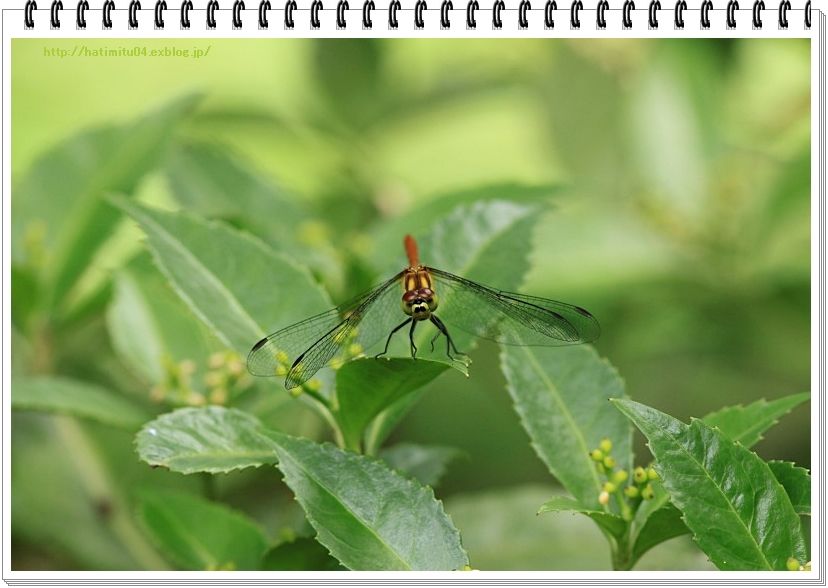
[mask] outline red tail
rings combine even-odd
[[[418,250],[416,242],[411,235],[406,235],[404,239],[404,244],[410,267],[417,267],[420,265],[419,261]]]

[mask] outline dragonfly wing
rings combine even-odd
[[[583,308],[552,300],[496,290],[440,270],[429,268],[436,283],[436,291],[441,300],[437,313],[447,326],[454,327],[479,337],[510,345],[555,346],[584,343],[596,340],[600,334],[600,327],[596,318]]]
[[[294,361],[314,343],[345,322],[338,307],[307,319],[278,331],[257,342],[248,355],[247,364],[250,373],[257,376],[284,376]]]
[[[400,281],[401,273],[344,304],[280,330],[259,341],[250,352],[247,359],[248,369],[252,374],[260,376],[286,376],[285,386],[289,389],[301,385],[327,364],[333,363],[348,350],[366,349],[378,340],[385,325],[396,320],[401,310],[393,317],[386,317],[389,299],[393,298],[396,291],[392,286]],[[372,324],[365,321],[366,317],[371,318]]]

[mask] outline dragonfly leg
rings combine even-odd
[[[453,341],[445,325],[437,316],[432,314],[431,317],[431,322],[438,328],[439,332],[432,341],[432,350],[433,348],[433,342],[441,332],[446,337],[447,343],[447,355],[452,361],[454,358],[451,354],[452,348],[455,354],[467,357],[467,354],[459,351]]]
[[[416,359],[417,348],[415,344],[413,339],[414,331],[418,321],[414,319],[411,319],[411,325],[409,333],[409,337],[411,350],[411,358]]]
[[[436,341],[442,333],[442,330],[439,329],[439,327],[438,327],[438,331],[432,338],[430,342],[432,353],[434,350],[434,346]],[[433,324],[433,317],[431,321]]]
[[[381,357],[387,353],[389,344],[391,339],[395,332],[396,332],[402,328],[410,322],[414,322],[414,318],[409,318],[400,324],[391,331],[387,339],[385,346],[384,351],[376,355],[375,354],[375,359]],[[412,330],[413,332],[413,325]]]

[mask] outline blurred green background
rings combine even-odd
[[[207,50],[205,57],[53,57],[50,49],[74,49],[75,40],[13,40],[12,53],[12,141],[13,207],[25,206],[16,191],[49,149],[73,135],[101,125],[126,125],[171,100],[196,92],[201,96],[149,173],[135,180],[137,197],[158,207],[188,209],[248,229],[306,262],[338,303],[372,285],[375,269],[392,267],[401,257],[393,218],[462,190],[468,198],[548,198],[554,205],[538,225],[524,292],[579,304],[598,316],[604,332],[595,347],[619,369],[632,398],[685,420],[724,406],[810,390],[810,46],[808,40],[393,40],[389,41],[299,40],[85,40],[86,47]],[[533,512],[551,491],[551,478],[531,448],[507,396],[494,344],[475,350],[471,379],[449,372],[435,382],[392,439],[450,445],[466,453],[450,470],[438,491],[462,533],[474,566],[483,569],[606,569],[610,561],[592,523],[564,516],[534,519]],[[13,568],[137,568],[153,564],[152,556],[134,557],[143,539],[103,521],[95,489],[144,481],[199,489],[199,480],[147,469],[132,453],[130,436],[93,424],[67,425],[66,418],[19,413],[13,422]],[[105,320],[114,276],[142,250],[141,232],[123,222],[74,283],[60,317],[16,308],[13,354],[16,374],[57,373],[113,387],[149,402],[151,391],[119,364]],[[222,478],[217,496],[253,515],[275,536],[301,528],[301,520],[275,472],[247,472]],[[287,240],[278,221],[210,199],[216,184],[244,205],[244,191],[269,186],[307,212]],[[800,408],[774,428],[756,450],[763,458],[810,463],[809,410]],[[648,553],[639,567],[688,569],[709,566],[684,537]],[[286,401],[273,407],[273,418],[311,437],[322,430],[310,415]],[[16,286],[26,281],[28,228],[15,225]],[[204,159],[229,157],[235,167],[204,165]],[[275,379],[267,393],[287,396]],[[518,509],[532,519],[515,526]],[[649,460],[639,438],[639,461]],[[192,149],[211,146],[196,159]]]

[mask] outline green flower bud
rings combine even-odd
[[[608,453],[611,451],[612,447],[612,443],[610,439],[609,438],[605,438],[600,441],[599,447],[604,453]]]
[[[604,457],[604,456],[603,452],[599,449],[594,449],[589,455],[594,461],[599,462],[603,461]]]
[[[611,469],[617,464],[615,460],[612,456],[606,455],[603,460],[603,464],[606,468]]]
[[[649,500],[653,498],[654,498],[654,491],[651,484],[647,484],[641,492],[642,499]]]
[[[211,404],[217,404],[222,405],[226,403],[228,399],[228,392],[226,388],[222,387],[218,387],[211,390],[209,397]]]
[[[304,387],[307,391],[314,392],[318,392],[322,387],[322,382],[317,378],[313,378],[305,382]]]
[[[204,383],[209,387],[216,387],[221,386],[225,383],[226,379],[226,374],[222,371],[208,371],[204,377]]]
[[[643,467],[638,466],[634,469],[633,476],[634,481],[639,484],[644,483],[647,479],[647,473]]]
[[[227,367],[230,373],[235,376],[238,376],[244,373],[245,366],[243,362],[236,357],[228,362]]]
[[[603,490],[606,492],[610,493],[614,493],[617,489],[616,485],[611,482],[605,482],[603,486]]]
[[[647,475],[649,480],[655,480],[659,479],[659,476],[657,472],[651,467],[647,469]]]
[[[621,484],[628,479],[628,472],[625,470],[619,470],[613,474],[612,480],[617,484]]]
[[[786,563],[786,566],[789,571],[799,571],[800,569],[800,565],[799,560],[793,557],[789,557]]]
[[[629,498],[635,498],[639,496],[639,491],[638,487],[634,486],[627,486],[624,490],[624,494]]]
[[[205,396],[196,392],[192,392],[187,396],[186,401],[190,406],[201,406],[206,404],[206,400]]]

